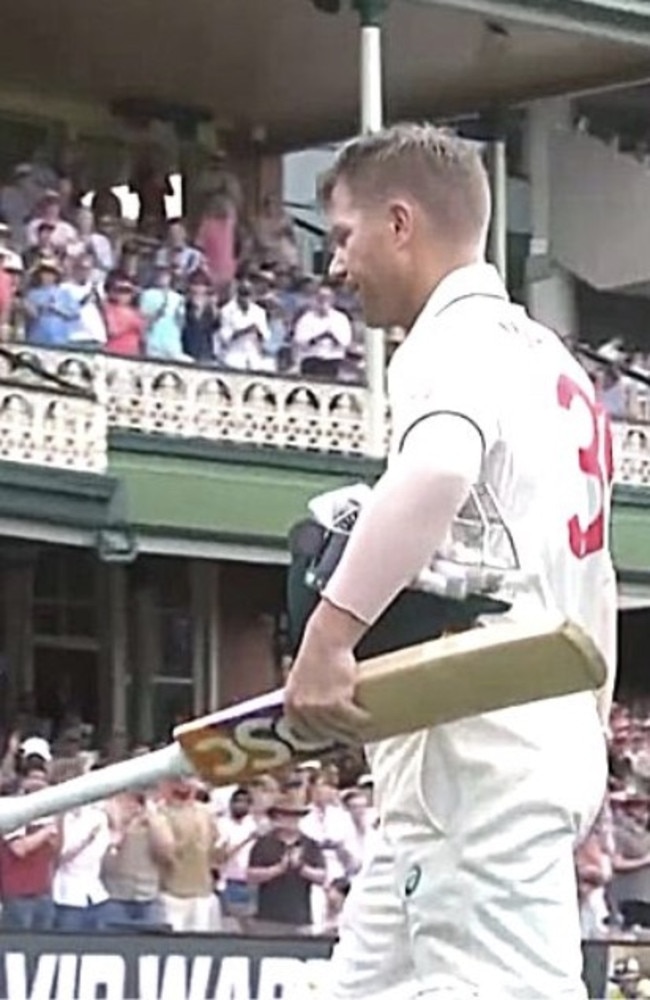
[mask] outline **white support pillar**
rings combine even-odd
[[[507,204],[508,184],[506,148],[506,140],[502,138],[495,138],[489,145],[488,156],[491,192],[492,196],[492,216],[490,229],[489,250],[489,258],[501,275],[503,281],[507,286],[508,276],[507,245],[508,229],[508,208]]]
[[[383,83],[382,60],[382,19],[388,0],[352,0],[359,13],[361,22],[360,37],[360,94],[361,132],[368,133],[379,131],[383,125]],[[385,374],[386,370],[386,331],[367,328],[365,336],[365,352],[366,374],[369,393],[367,440],[369,453],[374,457],[384,457],[386,406]]]
[[[577,333],[577,316],[574,281],[573,276],[561,268],[553,259],[553,243],[551,227],[551,148],[553,133],[556,129],[571,127],[572,117],[571,101],[562,97],[536,101],[528,106],[525,145],[530,191],[531,237],[527,273],[527,304],[531,315],[563,337],[574,337]]]

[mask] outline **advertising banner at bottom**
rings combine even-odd
[[[107,934],[89,935],[2,933],[0,937],[0,999],[5,1000],[327,1000],[327,962],[332,946],[331,938],[305,937],[253,937],[238,935]]]

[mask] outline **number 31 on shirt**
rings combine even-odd
[[[604,549],[606,534],[606,500],[613,477],[613,451],[611,427],[608,416],[601,405],[593,402],[582,388],[568,376],[561,375],[557,384],[557,401],[563,409],[569,410],[574,406],[586,407],[591,423],[591,437],[586,445],[577,449],[576,462],[581,473],[595,482],[598,494],[597,514],[589,524],[582,525],[576,513],[567,522],[569,545],[574,556],[580,559]]]

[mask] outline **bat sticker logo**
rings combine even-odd
[[[284,716],[270,714],[266,715],[255,715],[230,727],[207,732],[191,747],[199,770],[210,773],[213,780],[220,781],[224,779],[241,780],[259,773],[276,770],[298,759],[310,756],[317,752],[324,752],[334,748],[331,743],[304,741],[292,730]]]

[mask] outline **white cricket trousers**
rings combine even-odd
[[[382,832],[351,890],[341,919],[340,938],[333,955],[331,1000],[530,1000],[583,1000],[587,995],[581,979],[580,925],[574,862],[575,843],[592,826],[605,794],[607,768],[605,742],[591,693],[510,709],[380,744],[370,750]]]
[[[219,899],[213,894],[209,896],[181,898],[164,893],[160,895],[166,921],[175,932],[182,933],[217,931],[221,930],[221,916]]]

